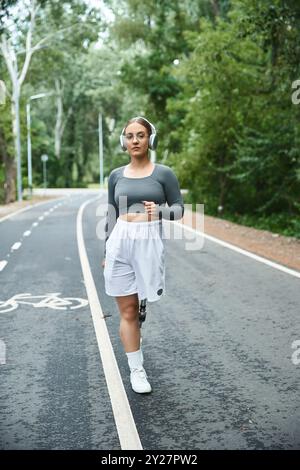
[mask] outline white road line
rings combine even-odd
[[[15,250],[19,249],[22,244],[21,242],[18,242],[14,243],[14,244],[11,248],[11,250]]]
[[[23,235],[23,236],[27,237],[30,236],[31,232],[32,231],[28,230],[24,232]]]
[[[0,260],[0,271],[2,271],[4,269],[8,262],[6,260],[2,260],[1,262]]]
[[[122,450],[142,450],[142,445],[136,427],[117,363],[110,339],[105,320],[92,275],[87,255],[84,242],[82,226],[82,219],[84,208],[91,202],[95,201],[98,197],[86,201],[80,206],[77,217],[77,237],[80,260],[86,289],[97,339],[98,345],[111,403],[120,443]]]
[[[271,267],[279,270],[293,276],[300,278],[300,272],[286,267],[280,264],[271,261],[267,259],[243,249],[221,240],[212,236],[210,236],[202,232],[196,230],[179,222],[174,221],[173,223],[182,228],[182,227],[187,230],[216,243],[239,253],[243,255],[247,256],[257,261],[265,264]],[[191,242],[190,238],[188,241]]]
[[[42,216],[38,217],[38,220],[42,221],[44,218],[43,214]]]
[[[34,227],[38,226],[39,225],[38,222],[35,222],[31,225]]]
[[[47,203],[51,202],[51,200],[47,200],[39,203],[34,204],[18,210],[1,218],[0,219],[0,223],[19,214],[23,212],[34,208]],[[52,200],[55,201],[66,198],[65,197],[65,196],[61,198],[56,198]]]

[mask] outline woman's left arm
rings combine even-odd
[[[149,216],[159,216],[159,219],[173,220],[177,220],[182,218],[184,214],[184,206],[183,199],[181,194],[178,180],[175,174],[172,169],[168,167],[164,167],[164,172],[162,177],[160,181],[163,185],[168,207],[156,204],[152,201],[141,201],[144,203],[145,209]]]
[[[168,207],[159,206],[159,212],[160,218],[171,220],[177,220],[182,218],[184,214],[184,205],[182,195],[181,195],[179,183],[177,177],[172,169],[168,167],[165,172],[164,177],[164,186],[166,198],[168,205]]]

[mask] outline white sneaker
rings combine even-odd
[[[140,367],[141,368],[135,368],[131,370],[130,377],[131,385],[133,390],[137,393],[150,393],[152,390],[151,386],[147,379],[147,375],[144,368]]]

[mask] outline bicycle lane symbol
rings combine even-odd
[[[84,307],[88,305],[88,300],[80,298],[66,297],[58,297],[62,294],[59,292],[57,293],[48,293],[44,295],[33,296],[29,293],[25,293],[17,294],[5,301],[0,301],[0,314],[9,312],[17,309],[19,305],[30,305],[35,308],[50,308],[56,310],[73,310],[78,309]]]
[[[58,297],[62,294],[58,292],[59,293],[48,293],[44,295],[34,296],[28,293],[17,294],[5,301],[0,301],[0,314],[10,312],[17,309],[19,305],[30,305],[36,308],[50,308],[56,310],[73,310],[78,309],[84,307],[88,305],[88,300],[80,298],[66,297],[64,298]],[[0,365],[6,365],[6,344],[4,340],[0,339]]]

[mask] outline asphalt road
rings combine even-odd
[[[147,319],[143,329],[143,345],[146,369],[153,388],[153,394],[143,396],[134,393],[130,387],[127,363],[118,334],[119,316],[115,300],[105,294],[102,267],[103,240],[96,238],[103,218],[96,213],[100,203],[107,200],[104,192],[101,197],[88,204],[83,212],[83,236],[90,266],[108,330],[143,449],[161,450],[232,449],[295,449],[300,447],[300,407],[299,382],[300,364],[293,362],[292,342],[300,339],[299,310],[300,298],[299,279],[208,240],[200,251],[187,251],[183,240],[166,240],[166,295],[158,302],[149,304]],[[0,223],[0,293],[0,301],[5,302],[15,296],[6,306],[0,304],[0,427],[0,449],[121,449],[110,398],[101,361],[79,256],[76,232],[76,223],[79,206],[96,195],[81,191],[61,200],[53,200],[21,213]]]

